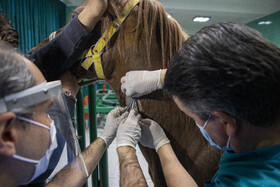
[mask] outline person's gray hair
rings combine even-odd
[[[35,85],[35,78],[27,66],[26,63],[21,55],[13,50],[8,44],[2,41],[0,41],[0,98],[3,98],[5,96],[22,91]],[[29,111],[25,109],[20,109],[15,111],[10,112],[21,113],[25,114]]]

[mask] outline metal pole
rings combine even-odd
[[[83,91],[84,90],[80,89],[77,95],[77,121],[78,135],[80,136],[79,143],[82,151],[85,150],[86,146],[85,135],[85,125],[84,112]],[[83,186],[83,187],[87,187],[88,186],[87,181]]]
[[[94,84],[92,84],[88,86],[88,90],[89,110],[89,128],[90,138],[90,142],[93,142],[97,137],[97,133],[96,116],[96,85]],[[98,185],[98,165],[97,165],[95,170],[93,171],[92,176],[92,185],[93,187],[97,187]]]
[[[101,187],[106,187],[110,186],[108,184],[108,157],[107,150],[106,150],[103,155],[100,162],[100,179]]]

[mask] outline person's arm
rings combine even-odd
[[[162,128],[155,121],[148,119],[144,119],[140,121],[142,125],[141,124],[142,136],[140,142],[143,146],[155,149],[159,156],[166,182],[169,187],[188,186],[197,186],[197,185],[194,180],[180,163],[171,146],[170,142]]]
[[[167,185],[170,187],[187,186],[189,187],[194,186],[198,186],[194,180],[181,164],[178,159],[174,152],[170,143],[168,143],[159,148],[157,153],[158,153],[162,167]]]
[[[105,142],[102,138],[98,137],[95,141],[86,148],[87,149],[82,152],[83,159],[84,157],[85,164],[87,168],[89,174],[91,174],[95,168],[96,166],[99,162],[103,154],[107,147],[106,143]]]
[[[92,173],[97,164],[102,156],[104,152],[110,145],[114,139],[116,135],[120,122],[126,118],[128,114],[129,113],[124,110],[126,109],[121,107],[117,107],[114,109],[107,115],[106,120],[105,126],[102,133],[99,136],[82,154],[89,174]]]
[[[91,174],[100,160],[104,152],[114,139],[119,125],[120,121],[127,117],[127,113],[123,111],[125,108],[117,107],[108,114],[106,119],[106,123],[103,131],[101,135],[82,152],[82,156],[84,160],[86,168],[89,174]],[[65,186],[69,187],[73,186],[81,186],[87,181],[87,177],[83,171],[79,169],[67,169],[67,168],[62,170],[46,185],[50,187],[53,186]],[[72,167],[70,162],[70,168]]]
[[[128,117],[121,122],[117,131],[116,142],[119,159],[120,167],[120,186],[124,187],[137,186],[147,186],[147,183],[143,174],[137,158],[135,148],[140,138],[141,134],[141,129],[138,122],[139,122],[140,116],[133,108],[129,113]]]
[[[131,71],[126,73],[126,75],[121,78],[121,88],[122,92],[126,94],[126,96],[131,97],[140,97],[144,95],[146,95],[154,91],[162,88],[164,84],[164,79],[166,71],[166,69],[160,69],[162,70],[148,71],[143,70],[139,71]]]
[[[78,18],[80,22],[85,28],[88,32],[91,32],[94,28],[96,24],[104,13],[107,8],[108,4],[107,0],[91,0],[87,1],[87,4],[83,11],[78,15]]]
[[[68,70],[80,59],[82,54],[91,35],[89,34],[94,28],[96,24],[100,19],[107,7],[107,0],[89,0],[83,11],[68,24],[65,27],[62,32],[57,35],[57,37],[52,40],[42,47],[32,53],[27,55],[26,57],[33,61],[42,72],[47,80],[52,80],[56,79],[61,75]]]
[[[73,75],[69,70],[59,77],[60,81],[61,80],[62,87],[64,94],[65,101],[67,105],[67,107],[69,111],[71,119],[73,119],[74,115],[74,112],[76,100],[76,96],[80,88],[78,81],[75,75]]]
[[[64,169],[55,175],[55,177],[45,186],[49,187],[71,187],[82,186],[86,181],[88,177],[85,174],[81,169]],[[96,166],[99,162],[103,154],[106,149],[106,145],[104,140],[100,138],[97,138],[93,143],[82,152],[82,154],[88,173],[91,174],[96,167]]]
[[[133,148],[129,146],[123,146],[117,148],[118,155],[119,159],[120,171],[120,186],[122,187],[141,186],[146,187],[147,183],[144,176],[138,161],[136,154],[136,150]]]

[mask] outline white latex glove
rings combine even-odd
[[[160,79],[161,70],[157,70],[153,71],[133,71],[127,72],[125,76],[121,78],[121,88],[122,92],[126,94],[126,96],[133,97],[140,97],[140,96],[148,94],[158,89],[162,89],[162,87]]]
[[[144,119],[140,121],[140,126],[142,131],[142,135],[140,141],[141,144],[146,147],[151,148],[156,150],[156,153],[160,147],[170,142],[166,135],[164,131],[160,126],[159,124],[154,121],[150,119]],[[141,125],[144,124],[146,125]]]
[[[121,122],[117,131],[116,141],[117,147],[117,148],[121,146],[130,146],[134,148],[135,148],[141,136],[141,129],[138,123],[140,119],[140,114],[133,109],[131,109],[131,110],[127,118],[128,119],[125,119]]]
[[[128,112],[125,112],[125,108],[119,107],[117,107],[110,112],[109,113],[106,118],[106,121],[104,129],[102,133],[99,137],[103,139],[105,141],[107,148],[111,144],[114,139],[116,135],[117,130],[120,123],[120,122],[128,116]]]

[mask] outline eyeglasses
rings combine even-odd
[[[207,119],[202,128],[205,129],[206,126],[210,120],[212,116],[213,115],[209,115],[208,119]],[[202,127],[195,121],[196,125],[200,128]]]

